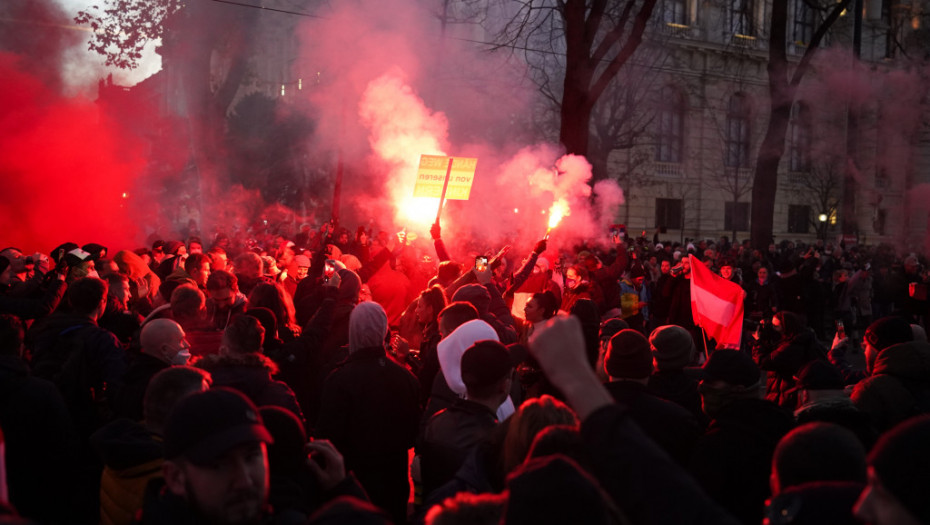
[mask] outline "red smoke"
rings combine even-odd
[[[71,241],[81,245],[94,242],[118,249],[133,246],[141,240],[130,210],[142,208],[147,204],[134,200],[134,180],[145,168],[144,153],[138,143],[132,141],[89,100],[82,98],[67,99],[56,94],[37,78],[24,71],[18,56],[0,51],[0,100],[5,101],[0,107],[0,192],[4,204],[0,222],[4,245],[17,246],[25,252],[39,251],[46,253],[62,242]]]

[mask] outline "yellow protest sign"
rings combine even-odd
[[[472,183],[474,178],[478,158],[461,158],[453,157],[451,170],[449,170],[449,156],[421,155],[413,197],[425,197],[440,198],[448,171],[449,177],[445,198],[453,200],[468,200]]]

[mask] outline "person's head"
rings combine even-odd
[[[732,259],[726,258],[721,261],[720,266],[720,273],[723,278],[729,280],[731,279],[734,273],[734,263]]]
[[[764,283],[768,280],[769,272],[768,268],[764,266],[760,266],[757,271],[757,278],[760,283]]]
[[[278,268],[287,269],[291,267],[295,260],[296,252],[292,246],[286,245],[278,250],[276,257],[276,264]]]
[[[505,470],[509,472],[524,462],[532,444],[537,435],[549,426],[560,425],[567,425],[577,428],[580,423],[574,411],[564,403],[549,395],[543,396],[526,400],[506,422],[507,431],[504,443],[503,458]]]
[[[208,257],[210,258],[211,270],[227,270],[228,260],[227,252],[222,247],[215,246],[207,252]]]
[[[181,326],[175,321],[168,319],[154,319],[145,324],[141,330],[140,339],[141,351],[166,363],[173,365],[186,365],[191,358],[190,345],[187,341],[185,333]]]
[[[773,329],[785,338],[792,337],[800,333],[804,327],[803,319],[798,315],[792,312],[786,311],[778,311],[772,318],[771,324]]]
[[[129,302],[131,298],[131,288],[129,279],[126,275],[119,273],[110,273],[105,278],[108,285],[108,295],[117,300],[121,305],[126,306]]]
[[[199,288],[205,288],[206,284],[211,272],[211,265],[210,258],[205,254],[198,252],[188,256],[184,263],[184,269],[191,277]]]
[[[22,252],[17,248],[9,247],[0,251],[0,257],[6,258],[10,266],[8,266],[10,274],[13,276],[25,273],[25,258]]]
[[[258,254],[251,252],[245,252],[236,257],[234,264],[235,270],[237,275],[247,279],[257,279],[262,275],[263,263],[261,258]]]
[[[503,517],[507,499],[506,495],[490,494],[474,494],[467,492],[460,492],[454,496],[447,498],[440,503],[433,506],[426,515],[425,521],[426,525],[498,525]]]
[[[700,371],[702,379],[699,384],[698,388],[702,401],[702,411],[714,419],[721,409],[733,401],[740,399],[759,399],[762,393],[760,380],[761,374],[759,369],[751,357],[741,351],[720,349],[713,352]]]
[[[349,323],[349,354],[365,348],[383,347],[388,329],[388,323],[387,316],[383,308],[377,302],[366,301],[355,306],[350,314]]]
[[[867,328],[863,340],[863,347],[867,370],[871,373],[878,355],[885,349],[891,346],[902,343],[913,341],[913,332],[908,321],[900,317],[891,316],[876,320]]]
[[[642,265],[638,264],[634,264],[630,271],[630,280],[634,285],[636,289],[640,289],[643,285],[645,281],[645,270]]]
[[[651,375],[653,368],[653,360],[649,343],[641,333],[632,329],[625,329],[614,335],[610,340],[604,362],[604,370],[612,380],[625,379],[645,381]]]
[[[472,304],[478,312],[480,317],[487,314],[490,306],[491,298],[490,294],[485,286],[476,283],[462,286],[456,290],[451,299],[453,302],[464,301]]]
[[[295,275],[295,279],[299,281],[305,278],[308,274],[311,265],[311,261],[309,257],[302,254],[295,256],[294,260],[297,270]]]
[[[906,273],[911,274],[917,273],[919,269],[919,261],[916,255],[910,255],[904,259],[903,264],[904,269]]]
[[[280,284],[260,283],[254,287],[248,298],[248,303],[250,307],[262,307],[267,308],[273,312],[278,326],[289,325],[294,324],[295,312],[293,301],[290,296]]]
[[[689,257],[683,257],[681,261],[682,269],[682,275],[686,276],[690,276],[691,272],[691,262]]]
[[[864,522],[877,525],[913,525],[930,523],[930,500],[927,496],[930,492],[930,446],[930,415],[922,415],[899,424],[880,438],[868,456],[867,487],[862,493],[854,508],[855,515]]]
[[[183,326],[192,326],[206,317],[206,299],[204,293],[198,288],[191,284],[185,284],[177,287],[172,291],[170,301],[171,316],[177,322]]]
[[[187,242],[187,252],[192,255],[195,254],[203,254],[203,246],[202,242],[200,238],[195,236],[191,236]]]
[[[469,321],[474,320],[479,318],[478,312],[472,304],[463,301],[459,302],[452,302],[440,311],[438,318],[439,324],[439,331],[442,337],[445,338],[461,325]]]
[[[566,271],[565,284],[568,289],[575,289],[582,284],[586,283],[589,276],[588,268],[583,264],[576,264],[569,267]]]
[[[0,355],[9,355],[22,356],[23,351],[24,329],[22,322],[19,318],[11,314],[0,314]]]
[[[461,359],[461,370],[462,380],[466,387],[466,398],[493,406],[495,410],[509,396],[512,382],[513,363],[509,349],[499,342],[492,340],[483,340],[475,343],[466,349]]]
[[[810,362],[802,367],[797,374],[796,379],[797,388],[800,392],[800,403],[803,404],[828,398],[839,397],[848,397],[844,391],[844,383],[842,375],[833,365],[826,361],[817,359]]]
[[[846,481],[866,483],[866,451],[859,439],[848,429],[833,423],[814,422],[802,425],[792,430],[780,440],[774,452],[770,479],[773,496],[788,488],[810,482],[823,481]]]
[[[216,388],[203,392],[189,395],[180,400],[168,418],[165,428],[163,473],[167,490],[186,501],[201,521],[215,524],[232,525],[260,524],[267,499],[269,484],[266,446],[273,441],[263,423],[258,410],[250,400],[236,390]]]
[[[666,325],[655,328],[650,335],[649,342],[653,358],[655,371],[682,370],[690,364],[696,350],[692,336],[685,328],[675,325]]]
[[[671,262],[667,259],[663,259],[660,263],[660,270],[661,274],[666,275],[670,273],[671,267]]]
[[[557,299],[551,291],[534,293],[531,298],[526,304],[524,308],[525,319],[531,323],[537,323],[552,318],[557,312],[559,307]]]
[[[849,276],[848,271],[844,269],[839,269],[833,272],[833,281],[836,283],[843,283],[847,281]]]
[[[65,295],[65,299],[71,310],[76,315],[89,317],[95,320],[99,318],[105,310],[106,300],[106,296],[108,288],[106,282],[96,277],[85,277],[76,280],[70,284]]]
[[[160,371],[153,376],[145,390],[143,405],[143,416],[146,427],[151,431],[159,435],[163,435],[165,424],[169,415],[179,400],[188,395],[206,391],[212,386],[212,378],[209,372],[202,369],[188,366],[174,366]]]
[[[461,267],[459,264],[452,261],[442,261],[438,267],[438,279],[441,285],[445,286],[451,283],[461,275]]]
[[[446,307],[446,298],[443,290],[439,285],[434,285],[420,293],[417,303],[417,307],[415,313],[417,322],[424,325],[434,322],[438,319],[438,315]]]
[[[221,308],[229,308],[235,303],[236,297],[239,291],[237,277],[233,274],[226,271],[218,270],[211,273],[206,283],[207,292],[212,300]]]
[[[220,350],[222,354],[227,355],[258,354],[262,353],[262,347],[266,331],[257,318],[249,315],[240,314],[232,317],[228,325],[224,330]]]

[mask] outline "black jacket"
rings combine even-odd
[[[470,451],[494,429],[498,423],[495,412],[483,405],[470,400],[458,400],[452,406],[437,413],[430,418],[424,427],[417,446],[417,452],[421,459],[421,467],[423,483],[423,494],[427,495],[435,489],[452,479],[464,462]]]
[[[284,408],[292,412],[304,423],[304,417],[293,391],[284,382],[275,380],[271,377],[279,371],[273,361],[262,354],[249,353],[240,355],[209,355],[197,361],[194,365],[211,373],[214,387],[223,386],[235,389],[243,393],[258,406],[276,406]]]

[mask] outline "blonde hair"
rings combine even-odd
[[[549,395],[544,395],[538,398],[533,398],[524,402],[513,416],[506,422],[508,426],[503,448],[503,465],[506,473],[510,472],[524,461],[536,436],[547,427],[554,425],[565,425],[576,427],[580,424],[575,412],[564,403]]]

